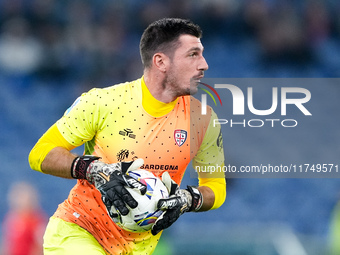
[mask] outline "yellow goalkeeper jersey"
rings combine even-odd
[[[210,107],[206,116],[200,114],[201,106],[199,101],[190,96],[180,97],[170,104],[166,104],[154,99],[141,79],[102,89],[93,89],[79,97],[56,124],[57,129],[65,140],[75,148],[85,143],[85,154],[98,155],[105,163],[114,163],[120,161],[129,161],[139,158],[143,158],[145,163],[142,168],[149,170],[157,176],[161,176],[164,171],[168,171],[173,180],[180,184],[185,171],[191,159],[194,166],[215,165],[222,165],[224,161],[224,156],[220,130],[219,126],[213,127],[212,120],[217,117]],[[86,180],[78,180],[76,185],[71,191],[67,200],[60,204],[54,216],[77,224],[92,234],[104,248],[108,254],[150,254],[156,247],[160,234],[153,236],[150,231],[142,233],[131,233],[120,228],[110,219],[102,202],[100,192]],[[216,199],[213,209],[219,207],[224,200],[226,194],[220,189],[225,190],[225,182],[223,178],[218,179],[200,178],[200,185],[206,185],[214,191]]]

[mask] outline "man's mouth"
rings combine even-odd
[[[193,79],[195,82],[201,82],[201,79],[204,77],[203,73],[202,75],[194,76]]]

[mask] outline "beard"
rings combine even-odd
[[[171,72],[169,72],[165,77],[162,83],[163,90],[164,89],[166,89],[172,93],[174,97],[176,97],[192,95],[196,94],[198,90],[198,85],[199,81],[197,79],[193,78],[189,79],[189,80],[184,82],[180,82],[177,78],[178,77]]]
[[[190,79],[190,95],[193,95],[197,93],[198,92],[198,88],[199,82],[197,79],[192,79],[194,78]]]

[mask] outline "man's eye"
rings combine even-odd
[[[192,53],[188,56],[193,57],[199,55],[195,52]]]

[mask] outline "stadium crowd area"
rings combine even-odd
[[[58,203],[64,200],[75,181],[59,179],[30,171],[27,159],[30,149],[47,128],[54,123],[81,93],[93,87],[103,87],[138,78],[143,74],[139,51],[139,40],[144,28],[152,21],[164,17],[180,17],[192,19],[202,27],[206,58],[210,68],[206,73],[206,77],[224,77],[251,78],[260,77],[283,78],[335,78],[340,76],[340,2],[333,0],[324,1],[262,0],[175,0],[157,1],[119,0],[115,1],[75,0],[0,0],[0,102],[1,154],[2,160],[0,188],[1,194],[6,194],[10,183],[16,180],[26,180],[35,184],[41,193],[42,205],[49,215],[53,213]],[[239,224],[257,229],[267,225],[284,224],[300,235],[316,237],[324,246],[327,241],[331,216],[340,191],[337,179],[234,179],[229,182],[227,202],[224,206],[212,213],[212,217],[204,216],[204,221],[224,227],[222,233],[228,232],[228,227]],[[181,234],[182,226],[200,226],[202,219],[196,214],[193,218],[186,216],[168,232],[169,237],[177,231]],[[335,139],[340,137],[337,126],[314,123],[320,135],[327,132],[336,134]],[[333,140],[325,141],[325,150],[314,145],[321,153],[328,154],[338,150]],[[0,208],[0,221],[7,210],[4,202]],[[335,103],[334,113],[340,110]],[[184,182],[192,182],[187,175]],[[229,147],[226,136],[225,148]],[[340,93],[340,87],[335,90]]]
[[[241,1],[231,0],[225,1],[219,0],[207,1],[203,0],[142,1],[133,0],[125,1],[110,1],[78,0],[74,1],[40,0],[0,0],[0,22],[1,26],[0,43],[0,65],[2,73],[24,75],[30,74],[40,78],[75,80],[79,83],[87,83],[103,85],[140,76],[140,60],[136,44],[143,30],[151,21],[163,17],[183,17],[192,19],[202,26],[204,33],[203,43],[214,42],[220,47],[225,48],[221,54],[211,52],[210,58],[223,58],[223,66],[212,65],[213,74],[221,76],[245,77],[292,76],[318,76],[335,77],[339,75],[338,63],[340,26],[339,12],[340,4],[336,1],[245,0]],[[237,50],[236,45],[242,49]]]

